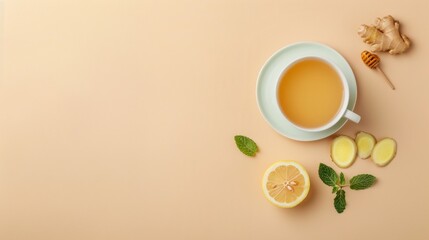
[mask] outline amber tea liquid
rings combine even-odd
[[[341,107],[344,91],[344,87],[340,77],[333,67],[321,60],[315,59],[306,59],[296,63],[287,70],[281,78],[277,90],[278,102],[283,113],[291,122],[303,128],[317,128],[328,124],[337,114]]]

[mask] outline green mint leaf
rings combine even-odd
[[[234,137],[236,144],[239,150],[243,153],[248,156],[255,156],[255,155],[258,150],[258,148],[255,142],[251,139],[245,136],[239,135],[238,135]]]
[[[345,178],[343,172],[341,172],[340,175],[340,185],[344,185],[345,183]]]
[[[336,193],[336,196],[334,200],[334,206],[337,212],[340,213],[341,213],[345,210],[346,206],[345,191],[342,189]]]
[[[336,193],[339,189],[339,187],[338,186],[334,186],[332,192],[332,193]]]
[[[375,183],[376,179],[376,177],[372,175],[368,174],[359,174],[350,179],[350,188],[354,190],[362,190],[370,187]]]
[[[330,167],[322,163],[320,163],[318,172],[320,178],[326,185],[334,187],[336,184],[338,180],[338,176],[336,172]]]

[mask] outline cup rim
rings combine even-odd
[[[327,59],[317,56],[305,56],[296,59],[287,65],[281,73],[277,80],[276,87],[276,104],[285,119],[295,127],[303,131],[312,132],[318,132],[323,131],[330,128],[336,124],[344,115],[347,109],[348,102],[350,97],[349,86],[346,78],[344,74],[341,70],[336,64],[332,62]],[[343,87],[343,97],[341,102],[341,106],[338,110],[335,116],[328,123],[318,127],[314,128],[306,128],[298,125],[294,122],[289,119],[283,111],[280,106],[279,101],[279,92],[278,90],[281,79],[286,74],[289,69],[298,63],[309,59],[316,59],[321,61],[327,64],[333,68],[338,75],[342,83]]]

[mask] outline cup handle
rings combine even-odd
[[[357,114],[347,109],[344,115],[344,117],[356,123],[359,123],[361,119],[361,117]]]

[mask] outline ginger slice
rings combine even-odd
[[[342,168],[346,168],[352,165],[355,159],[356,159],[357,147],[355,141],[351,138],[347,136],[342,135],[337,137],[333,140],[331,147],[331,158],[334,163],[339,167]]]
[[[395,157],[397,149],[397,145],[395,140],[391,138],[385,138],[381,140],[380,140],[374,147],[371,157],[374,163],[379,166],[386,166]]]
[[[370,157],[372,153],[374,147],[376,143],[375,137],[372,135],[366,132],[358,132],[355,138],[355,140],[357,147],[357,151],[359,158],[364,159],[366,159]]]

